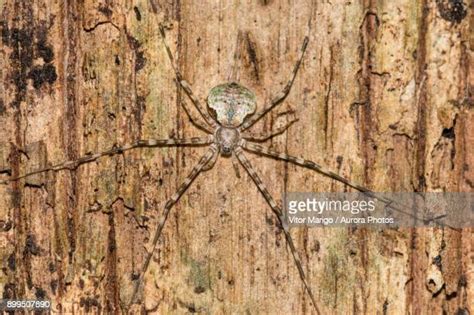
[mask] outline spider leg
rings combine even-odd
[[[390,208],[400,213],[419,221],[429,222],[431,221],[443,226],[456,230],[456,227],[439,220],[440,218],[428,218],[418,215],[417,213],[419,209],[387,197],[384,197],[376,193],[368,188],[353,182],[348,179],[341,176],[333,171],[326,168],[312,161],[275,151],[257,144],[241,140],[239,144],[241,147],[250,152],[271,157],[277,159],[287,161],[299,166],[314,170],[320,173],[345,184],[361,192],[386,204],[388,208]],[[424,207],[423,211],[428,211],[428,209]]]
[[[196,128],[200,129],[205,132],[209,134],[213,134],[213,132],[211,128],[206,124],[203,124],[200,120],[195,114],[194,112],[189,110],[184,102],[181,103],[181,104],[189,120]]]
[[[104,156],[118,154],[131,149],[141,147],[154,147],[177,146],[198,146],[214,143],[214,137],[210,135],[205,137],[197,137],[182,139],[159,139],[139,140],[131,144],[125,145],[121,147],[113,147],[110,149],[94,154],[86,155],[75,160],[66,161],[21,175],[16,177],[1,181],[0,184],[5,184],[33,175],[49,171],[58,171],[64,169],[74,170],[80,165],[94,161]]]
[[[294,119],[287,123],[283,126],[276,128],[276,129],[269,132],[259,134],[250,132],[249,131],[243,132],[242,137],[242,138],[255,142],[264,142],[270,139],[283,133],[296,122],[299,120],[295,117]]]
[[[182,74],[178,68],[175,64],[173,56],[170,48],[167,43],[166,38],[164,27],[160,24],[160,32],[163,42],[165,46],[168,57],[175,73],[176,79],[177,81],[184,90],[188,96],[191,100],[197,110],[208,125],[214,128],[218,126],[216,123],[205,111],[197,98],[192,91],[190,84],[185,80],[183,78]],[[189,111],[185,110],[187,113]],[[191,121],[193,119],[190,117]]]
[[[273,158],[290,162],[296,165],[311,169],[345,184],[367,195],[383,202],[389,207],[403,214],[419,220],[425,220],[419,217],[411,211],[407,210],[408,206],[401,204],[394,200],[377,195],[368,188],[355,183],[324,167],[312,161],[290,155],[269,149],[258,144],[251,143],[241,139],[240,146],[250,152],[271,157]]]
[[[160,237],[170,212],[172,208],[177,202],[184,193],[190,186],[197,176],[202,172],[204,168],[214,156],[218,155],[218,151],[216,145],[211,145],[210,149],[203,155],[199,161],[185,179],[173,196],[166,202],[163,215],[158,225],[153,238],[152,242],[152,246],[150,251],[146,257],[139,276],[135,283],[129,307],[134,301],[137,293],[140,287],[143,280],[145,274],[149,265],[158,241]]]
[[[206,163],[202,169],[202,171],[207,171],[213,168],[218,158],[219,154],[214,154],[212,158]],[[217,153],[219,151],[216,146]]]
[[[285,238],[288,244],[296,266],[298,270],[300,278],[309,296],[317,314],[320,314],[317,304],[311,289],[307,282],[306,278],[301,262],[300,258],[297,252],[291,236],[287,228],[284,224],[283,217],[283,213],[280,207],[276,203],[250,162],[246,157],[240,147],[237,147],[234,151],[239,161],[253,180],[259,190],[262,194],[276,216],[278,221],[279,226],[285,234]]]
[[[238,159],[235,154],[235,152],[232,152],[232,156],[231,158],[233,167],[237,178],[241,178],[239,168],[239,164]]]
[[[349,180],[332,171],[327,169],[320,165],[312,161],[290,155],[270,149],[261,145],[246,141],[242,140],[240,144],[242,148],[250,152],[254,153],[268,156],[273,158],[290,162],[294,164],[314,170],[323,174],[329,177],[339,181],[355,189],[365,193],[373,193],[370,189],[352,182]]]
[[[285,86],[283,90],[278,93],[271,101],[268,105],[267,103],[262,110],[241,125],[240,130],[243,131],[249,128],[254,124],[266,114],[273,109],[285,99],[288,95],[295,79],[299,69],[309,41],[308,35],[304,39],[299,58],[296,63],[292,72],[290,79]]]

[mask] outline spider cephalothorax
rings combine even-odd
[[[216,130],[215,139],[217,144],[219,148],[222,155],[227,156],[231,155],[233,150],[236,146],[240,139],[240,135],[238,130],[234,128],[220,127]]]
[[[208,98],[208,104],[209,110],[214,118],[223,126],[228,127],[237,127],[241,125],[247,117],[255,112],[256,108],[256,98],[254,93],[247,88],[234,82],[219,85],[211,89]]]

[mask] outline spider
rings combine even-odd
[[[63,169],[75,169],[81,164],[93,161],[104,156],[118,154],[131,149],[141,147],[188,146],[208,146],[209,148],[189,173],[177,190],[165,204],[164,212],[153,237],[151,249],[145,258],[140,274],[135,279],[134,287],[129,307],[135,302],[137,294],[142,283],[157,244],[172,208],[201,172],[211,169],[214,165],[219,156],[231,159],[238,177],[239,175],[238,166],[239,162],[251,178],[276,216],[278,226],[283,232],[302,282],[316,313],[320,314],[312,289],[309,285],[298,254],[288,228],[284,220],[283,211],[269,192],[258,174],[246,156],[245,151],[288,162],[314,170],[341,182],[353,188],[371,195],[371,191],[364,187],[353,183],[347,179],[311,161],[273,150],[258,144],[284,132],[296,121],[294,120],[268,134],[253,134],[247,130],[283,101],[288,95],[299,70],[309,42],[309,37],[305,36],[299,55],[292,72],[290,78],[282,90],[267,104],[257,112],[257,102],[255,94],[249,89],[236,82],[230,82],[218,85],[210,90],[207,100],[207,113],[198,98],[194,95],[190,85],[183,77],[176,65],[171,51],[167,43],[164,27],[160,25],[160,34],[178,83],[188,96],[204,123],[184,107],[185,111],[193,125],[207,133],[208,136],[179,139],[158,139],[142,140],[120,147],[115,147],[99,153],[84,156],[76,160],[64,162],[0,182],[4,184],[32,175],[49,171],[57,171]]]

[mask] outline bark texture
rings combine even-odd
[[[311,40],[300,71],[287,100],[254,127],[253,131],[265,131],[289,121],[293,110],[299,119],[285,134],[268,142],[273,148],[332,167],[337,172],[376,191],[473,191],[474,179],[473,65],[474,23],[472,0],[328,1],[292,0],[218,1],[104,0],[26,1],[0,0],[0,180],[140,139],[200,136],[202,132],[192,127],[180,104],[192,105],[178,88],[159,33],[159,23],[165,24],[168,42],[184,75],[202,100],[214,85],[235,79],[256,92],[261,107],[287,82],[307,29]],[[75,171],[48,172],[0,186],[0,292],[4,298],[45,298],[52,301],[54,312],[122,312],[132,293],[132,275],[139,272],[164,205],[204,151],[199,148],[136,149],[81,166]],[[145,278],[145,286],[139,297],[144,303],[131,309],[161,313],[266,313],[297,314],[313,312],[284,239],[267,204],[243,169],[238,180],[228,159],[219,159],[213,170],[201,174],[173,210]],[[405,229],[396,230],[294,229],[292,234],[320,308],[326,314],[472,314],[474,297],[473,230]],[[248,155],[277,201],[287,191],[343,191],[348,187],[313,172],[278,161]]]

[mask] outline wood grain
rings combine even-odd
[[[473,69],[473,3],[459,0],[343,1],[281,0],[237,1],[92,0],[70,1],[26,1],[0,0],[0,181],[45,166],[143,139],[203,136],[190,123],[181,105],[192,106],[183,91],[178,90],[159,32],[159,24],[165,25],[167,39],[178,65],[198,97],[204,101],[210,88],[233,79],[254,91],[260,107],[282,89],[291,74],[305,34],[310,38],[304,61],[287,100],[253,127],[252,132],[266,131],[291,121],[293,110],[299,119],[285,134],[271,140],[271,148],[310,159],[376,191],[473,191]],[[201,148],[140,148],[83,165],[74,171],[48,172],[0,186],[0,292],[4,298],[50,298],[55,311],[63,313],[123,313],[133,291],[132,278],[137,276],[166,201],[205,151]],[[220,158],[214,168],[199,176],[172,212],[146,276],[140,304],[128,312],[193,313],[303,314],[313,312],[284,238],[271,211],[244,170],[237,179],[229,159]],[[355,230],[329,229],[295,229],[291,232],[316,299],[323,314],[466,314],[474,312],[473,229],[458,231],[443,229]],[[289,191],[345,191],[348,187],[313,172],[267,158],[248,155],[276,200]]]

